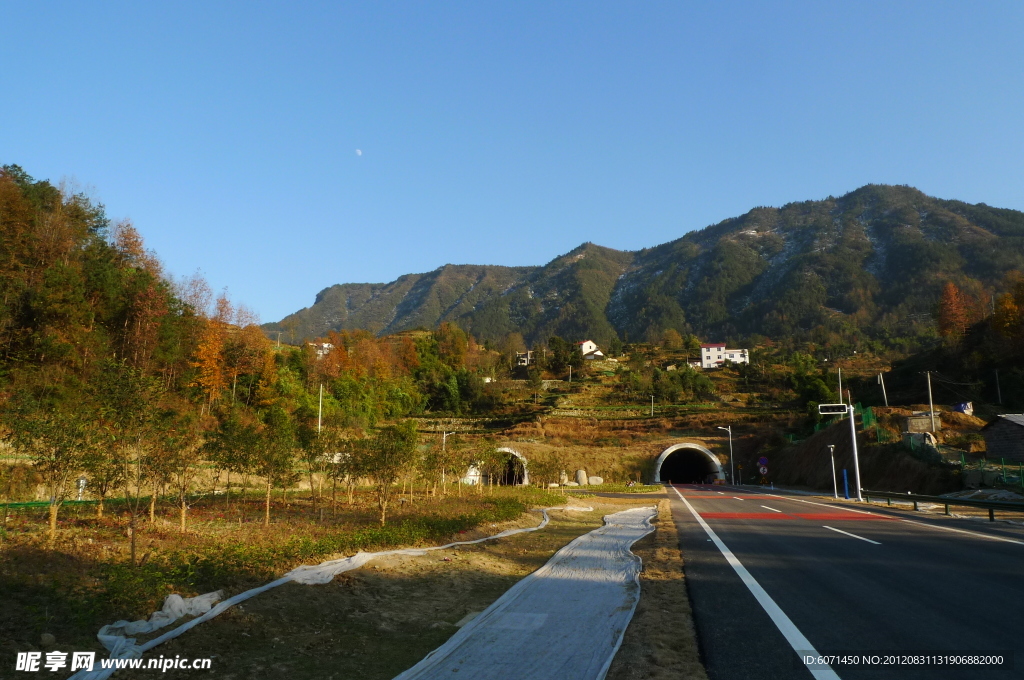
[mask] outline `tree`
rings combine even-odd
[[[679,332],[671,328],[665,330],[662,334],[662,344],[666,349],[673,350],[678,350],[683,348],[683,339]]]
[[[386,524],[387,512],[395,490],[395,484],[413,463],[416,452],[417,436],[414,422],[406,421],[400,424],[384,427],[379,430],[369,443],[366,459],[366,472],[373,482],[376,494],[381,527]]]
[[[275,404],[268,412],[264,428],[260,433],[257,450],[256,467],[257,474],[264,477],[266,484],[264,526],[270,526],[271,493],[274,486],[288,486],[295,481],[294,464],[296,441],[294,428],[288,413]]]
[[[70,496],[74,488],[72,480],[84,467],[85,460],[95,434],[90,425],[93,419],[78,404],[65,403],[45,408],[29,399],[11,411],[9,422],[16,446],[27,452],[33,461],[33,468],[42,478],[49,500],[49,539],[52,544],[56,538],[59,508]]]
[[[959,289],[951,282],[947,282],[943,288],[940,299],[938,321],[939,333],[950,342],[955,343],[963,336],[969,323],[969,311],[967,302]]]
[[[120,468],[118,475],[121,480],[126,507],[129,513],[129,529],[131,545],[131,564],[137,566],[137,521],[142,506],[144,489],[158,477],[153,472],[159,468],[159,462],[155,456],[154,431],[158,406],[163,394],[159,382],[147,376],[140,370],[123,361],[112,360],[105,363],[99,382],[101,398],[101,412],[107,439],[112,446]]]
[[[177,414],[165,425],[160,434],[161,456],[168,474],[168,478],[174,490],[179,511],[180,531],[185,534],[188,505],[188,494],[200,469],[204,442],[198,421],[193,413]]]
[[[117,458],[103,439],[95,436],[91,441],[84,460],[84,468],[88,476],[88,480],[97,499],[97,519],[102,519],[104,512],[104,506],[105,498],[115,489],[120,487],[123,481],[123,469]]]
[[[220,417],[217,429],[208,434],[205,447],[214,462],[222,469],[227,470],[227,479],[225,495],[225,503],[230,508],[230,482],[232,471],[242,477],[242,491],[243,499],[247,489],[249,478],[256,466],[256,454],[259,442],[259,433],[254,425],[243,422],[242,413],[239,409],[233,409]]]

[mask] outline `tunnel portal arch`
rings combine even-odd
[[[522,486],[529,486],[530,483],[527,460],[524,456],[514,449],[507,447],[500,447],[496,449],[499,452],[510,454],[510,463],[513,456],[521,466],[522,472],[522,479],[515,485]]]
[[[683,450],[693,450],[705,455],[711,465],[712,473],[716,480],[725,480],[725,475],[720,462],[717,457],[710,450],[703,446],[695,443],[686,442],[673,445],[664,450],[659,456],[656,461],[654,473],[654,483],[662,483],[661,475],[662,467],[665,462],[673,453]]]
[[[498,447],[496,452],[508,454],[507,467],[511,469],[511,475],[517,478],[513,485],[520,486],[529,486],[529,480],[528,461],[520,452],[508,447]],[[462,479],[463,484],[472,485],[485,483],[486,474],[481,470],[481,464],[471,464]],[[519,474],[518,470],[521,470],[521,480]]]

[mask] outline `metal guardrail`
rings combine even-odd
[[[1024,502],[974,499],[912,494],[903,494],[894,492],[872,491],[862,489],[861,493],[865,501],[870,502],[871,498],[888,500],[890,506],[892,500],[908,501],[913,503],[915,511],[919,509],[918,504],[922,502],[939,504],[945,506],[945,514],[950,514],[950,506],[976,507],[989,510],[989,521],[995,521],[995,510],[1018,512],[1024,512]]]

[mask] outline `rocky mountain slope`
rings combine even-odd
[[[907,186],[868,185],[841,197],[795,203],[778,208],[761,207],[658,246],[630,253],[587,243],[539,268],[448,264],[428,274],[409,274],[387,284],[338,284],[318,293],[314,305],[264,327],[294,341],[321,336],[331,329],[366,329],[381,334],[453,321],[485,340],[520,331],[529,343],[556,334],[569,338],[591,337],[598,342],[650,339],[668,327],[721,339],[757,334],[773,337],[833,338],[860,334],[885,341],[933,333],[934,315],[942,286],[949,280],[983,304],[1011,270],[1024,270],[1024,212],[933,198]]]

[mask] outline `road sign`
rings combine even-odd
[[[820,415],[829,415],[846,414],[848,411],[848,406],[845,404],[819,404],[818,409]]]
[[[759,467],[759,471],[762,475],[766,475],[768,472],[768,468],[763,465]]]
[[[764,466],[768,465],[768,459],[763,456],[758,459],[758,464],[762,466]]]

